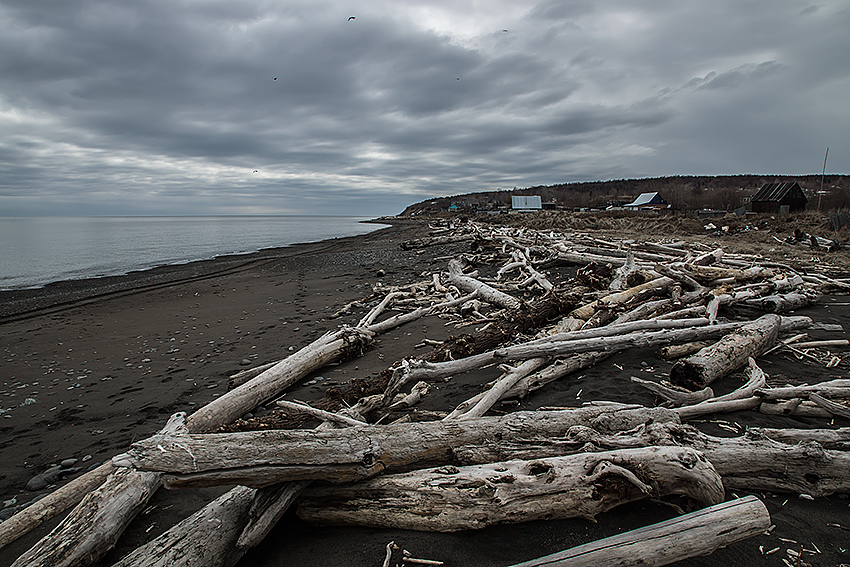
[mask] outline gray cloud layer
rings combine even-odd
[[[393,214],[408,204],[436,195],[573,181],[682,174],[813,173],[820,171],[825,147],[830,146],[829,172],[850,172],[847,133],[850,129],[850,9],[846,1],[821,2],[717,0],[487,2],[403,2],[366,0],[353,13],[349,2],[189,1],[0,0],[0,214],[139,214],[268,213]]]

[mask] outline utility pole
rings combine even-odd
[[[821,209],[821,202],[823,190],[825,171],[827,160],[829,147],[827,147],[826,150],[824,162],[823,166],[821,183],[820,188],[819,194],[818,213]]]

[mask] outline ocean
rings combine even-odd
[[[361,223],[369,217],[312,216],[191,216],[187,217],[0,217],[0,290],[38,287],[56,281],[122,274],[168,264],[178,264],[230,254],[249,253],[262,249],[362,234],[376,230],[383,225]]]

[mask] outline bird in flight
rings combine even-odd
[[[279,78],[275,77],[274,77],[273,81],[274,79],[275,81]]]
[[[254,170],[255,171],[251,172],[255,174],[258,173],[258,170]]]
[[[354,16],[350,16],[348,19],[348,21],[354,20],[357,18]]]

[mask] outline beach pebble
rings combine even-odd
[[[43,489],[68,475],[78,472],[81,469],[71,467],[71,468],[60,465],[56,465],[49,468],[45,471],[35,476],[28,481],[25,489],[31,492]]]
[[[62,467],[57,465],[48,469],[42,473],[35,476],[28,481],[26,485],[26,490],[31,491],[36,491],[45,488],[55,480],[56,476]]]
[[[8,519],[14,515],[18,508],[15,507],[3,508],[5,509],[0,510],[0,521],[4,521]]]
[[[251,364],[251,361],[248,359],[242,359],[240,363],[240,365],[245,366],[247,366]]]
[[[69,458],[62,461],[61,460],[60,466],[64,468],[69,468],[74,466],[78,461],[76,458]]]

